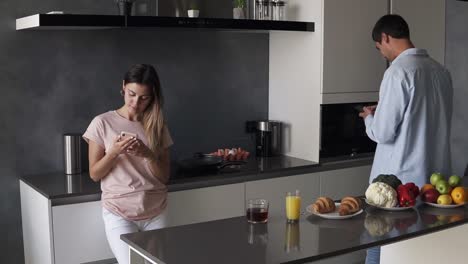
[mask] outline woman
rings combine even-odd
[[[109,244],[115,256],[120,264],[129,263],[128,246],[119,239],[121,234],[161,228],[166,225],[167,184],[169,177],[170,157],[168,148],[173,144],[171,137],[165,123],[162,111],[163,99],[158,75],[151,65],[139,64],[133,66],[125,75],[121,92],[124,99],[124,105],[117,110],[104,113],[94,118],[83,136],[89,145],[89,169],[91,178],[95,181],[101,181],[103,212],[106,233]],[[136,136],[122,136],[122,131],[129,135],[133,134]]]

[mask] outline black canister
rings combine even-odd
[[[82,172],[81,151],[81,146],[82,134],[68,133],[64,135],[63,143],[64,147],[64,166],[65,174],[79,174]]]

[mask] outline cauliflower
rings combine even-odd
[[[365,193],[367,201],[369,204],[381,207],[387,207],[385,208],[395,207],[397,204],[397,192],[389,185],[385,183],[381,182],[377,182],[370,184]]]

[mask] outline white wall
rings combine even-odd
[[[288,5],[288,19],[294,20],[315,22],[315,32],[270,32],[269,90],[269,119],[284,121],[283,148],[283,153],[290,156],[315,161],[319,161],[320,127],[320,106],[321,68],[322,32],[322,6],[321,1],[311,1],[289,0]]]

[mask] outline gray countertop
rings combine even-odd
[[[230,184],[294,175],[368,165],[372,163],[372,158],[366,158],[336,161],[320,164],[305,160],[287,156],[280,156],[276,157],[251,158],[245,165],[229,167],[219,170],[192,172],[181,171],[176,166],[172,167],[170,180],[168,184],[169,192]],[[100,183],[92,181],[88,173],[72,175],[66,175],[62,172],[52,172],[48,173],[22,176],[20,179],[33,188],[52,201],[52,205],[59,205],[93,201],[98,201],[101,197],[101,192]]]
[[[326,220],[313,215],[305,214],[297,224],[286,223],[284,216],[271,216],[266,224],[249,224],[244,217],[240,217],[169,228],[122,235],[121,239],[150,259],[158,263],[176,264],[181,263],[201,263],[205,264],[218,263],[268,264],[273,263],[304,263],[335,256],[372,247],[396,242],[468,223],[468,207],[464,206],[450,210],[431,207],[425,204],[421,204],[415,208],[403,211],[385,211],[368,206],[365,207],[363,213],[347,220]]]

